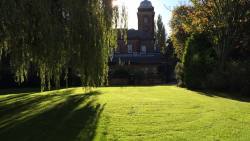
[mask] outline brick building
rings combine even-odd
[[[140,3],[137,14],[138,20],[138,30],[129,29],[127,33],[127,44],[124,40],[121,35],[120,30],[118,30],[118,46],[115,51],[110,63],[110,68],[111,78],[110,80],[111,84],[121,84],[119,83],[125,84],[157,84],[161,83],[159,72],[159,68],[164,64],[164,58],[160,52],[160,48],[155,45],[154,28],[155,23],[154,20],[155,15],[154,8],[151,2],[147,0],[145,0]],[[122,77],[122,83],[119,77],[113,75],[119,68],[119,70],[123,69],[130,72],[125,76]],[[132,80],[136,79],[134,75],[138,74],[143,73],[140,77],[142,81]],[[119,82],[118,81],[119,78]]]
[[[159,48],[158,50],[155,46],[154,31],[154,17],[155,15],[154,8],[149,0],[145,0],[143,1],[142,1],[138,9],[137,18],[138,16],[138,30],[130,29],[127,34],[128,39],[128,43],[126,45],[123,39],[119,36],[118,44],[118,48],[117,48],[115,53],[118,54],[138,54],[159,53]]]

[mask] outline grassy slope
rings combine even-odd
[[[116,140],[133,140],[137,141],[156,140],[196,141],[204,140],[213,141],[219,140],[234,141],[250,141],[250,103],[233,100],[217,97],[212,97],[201,94],[203,93],[194,92],[172,86],[160,86],[158,87],[149,87],[99,88],[89,94],[83,94],[82,88],[63,90],[45,93],[0,95],[0,139],[6,141],[10,140],[29,141],[49,141],[98,140],[105,140],[109,141]]]

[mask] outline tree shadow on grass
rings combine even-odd
[[[78,95],[69,95],[65,97],[67,95],[60,95],[59,97],[65,100],[47,108],[41,109],[36,113],[31,116],[26,117],[18,119],[13,123],[0,128],[0,139],[4,141],[12,141],[16,140],[21,141],[73,141],[82,140],[91,141],[95,137],[97,125],[100,116],[103,110],[105,105],[97,104],[96,98],[101,93],[95,92],[91,92],[93,93]],[[51,97],[47,97],[43,99],[32,100],[25,105],[25,107],[31,104],[45,102],[50,100],[50,98],[54,98],[52,94]],[[13,113],[18,115],[18,112]],[[20,109],[25,110],[26,109]]]
[[[250,98],[245,96],[241,96],[240,94],[226,93],[228,94],[221,92],[205,91],[197,91],[199,94],[211,97],[220,97],[233,100],[244,102],[250,102]]]
[[[22,111],[26,111],[25,110],[38,104],[45,101],[48,101],[56,97],[58,97],[59,100],[63,98],[68,98],[66,97],[72,96],[70,94],[74,93],[74,89],[68,89],[61,92],[55,91],[51,91],[50,94],[33,95],[33,93],[27,94],[18,94],[15,96],[10,96],[6,98],[0,99],[0,118],[9,114],[11,115],[15,115]],[[97,94],[97,92],[94,93]],[[93,92],[92,94],[94,94]],[[88,95],[87,93],[86,95]]]
[[[13,89],[15,90],[0,90],[0,96],[2,95],[4,95],[2,96],[7,95],[5,98],[1,98],[0,101],[0,105],[1,107],[1,103],[7,102],[7,101],[15,99],[16,100],[20,99],[19,98],[25,97],[27,96],[28,97],[34,94],[44,94],[39,92],[41,91],[35,91],[35,89],[15,89],[17,90]],[[69,88],[62,91],[58,90],[51,91],[47,91],[51,94],[50,95],[56,96],[59,95],[61,95],[59,96],[71,94],[74,93],[75,89],[75,88]]]
[[[11,94],[15,95],[16,94],[28,94],[41,92],[42,91],[38,88],[14,88],[12,89],[0,89],[0,95],[4,95],[9,94],[7,95]]]

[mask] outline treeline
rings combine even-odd
[[[49,90],[53,87],[58,89],[60,86],[60,81],[63,79],[67,85],[69,69],[79,76],[81,79],[83,86],[99,86],[104,84],[107,82],[109,53],[116,44],[116,33],[113,27],[117,24],[118,10],[112,6],[112,0],[0,0],[0,58],[7,58],[10,62],[10,69],[15,75],[15,80],[19,83],[21,83],[28,79],[28,74],[36,72],[41,81],[41,90]],[[7,66],[0,66],[1,69]]]
[[[188,6],[181,6],[176,8],[173,12],[173,16],[171,21],[172,33],[171,39],[175,48],[175,52],[178,57],[179,61],[176,67],[176,76],[179,86],[184,86],[191,89],[226,91],[240,93],[245,95],[250,93],[250,16],[250,0],[192,0],[192,5]]]

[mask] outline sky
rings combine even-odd
[[[159,14],[162,16],[163,22],[166,28],[168,35],[171,31],[169,24],[172,14],[172,12],[171,12],[176,6],[185,5],[190,3],[189,0],[150,0],[155,9],[155,19],[156,21]],[[133,28],[134,29],[138,29],[138,27],[137,22],[138,24],[137,17],[137,11],[140,4],[143,0],[114,0],[114,3],[112,4],[120,6],[125,5],[127,9],[128,13],[128,27],[129,29]]]

